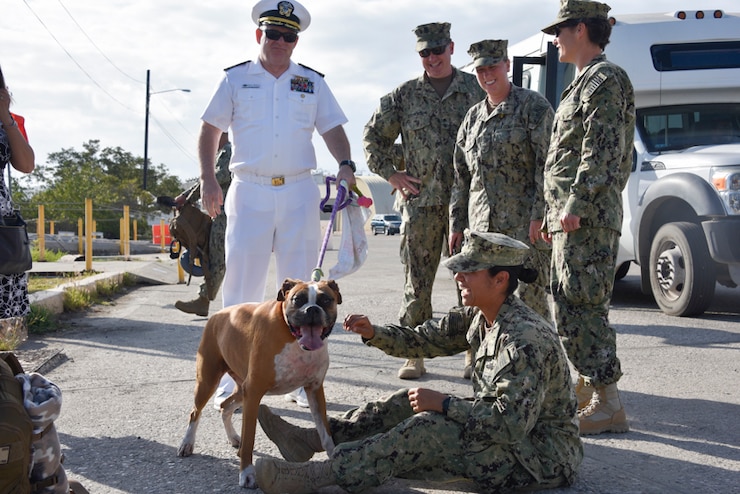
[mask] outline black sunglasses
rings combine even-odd
[[[445,46],[441,46],[429,49],[424,49],[418,52],[419,54],[422,58],[426,58],[430,56],[430,54],[439,55],[443,54],[446,50],[448,45],[443,45]]]
[[[557,26],[554,27],[554,35],[555,37],[559,37],[562,30],[562,29],[567,28],[571,28],[576,26],[581,22],[579,21],[569,21],[562,23]]]
[[[276,41],[282,37],[286,43],[295,43],[298,38],[298,34],[291,32],[283,32],[278,30],[272,29],[265,29],[264,32],[266,36],[269,40]]]

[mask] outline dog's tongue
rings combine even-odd
[[[324,345],[323,341],[321,338],[323,328],[319,326],[303,326],[300,328],[301,332],[301,337],[298,341],[302,348],[312,351],[319,349]]]

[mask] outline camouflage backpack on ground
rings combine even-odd
[[[198,259],[200,264],[206,276],[209,276],[208,265],[208,248],[212,219],[189,201],[186,201],[184,205],[178,209],[174,217],[170,222],[170,233],[173,239],[178,241],[181,247],[180,252],[184,249],[188,249],[190,268],[188,272],[192,274],[194,262]]]
[[[29,478],[32,458],[32,440],[33,428],[31,420],[24,406],[23,390],[21,384],[14,376],[23,373],[22,366],[12,352],[0,352],[0,494],[28,494],[31,490]]]

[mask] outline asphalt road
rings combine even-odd
[[[21,351],[54,356],[42,372],[63,390],[64,403],[57,427],[66,457],[65,467],[69,476],[82,482],[92,494],[247,492],[238,487],[238,458],[227,442],[218,412],[210,407],[203,412],[193,457],[179,458],[175,454],[186,428],[194,383],[194,356],[206,318],[192,317],[174,309],[175,300],[195,297],[197,286],[140,284],[111,303],[70,318],[71,329],[27,341]],[[719,289],[712,308],[701,318],[672,318],[661,313],[650,298],[640,293],[638,280],[632,272],[617,285],[610,317],[618,332],[618,346],[624,374],[619,386],[632,427],[629,433],[584,438],[586,456],[577,482],[572,488],[550,491],[556,493],[713,493],[740,492],[740,358],[740,290]],[[461,396],[470,395],[470,384],[461,378],[464,355],[428,360],[427,373],[420,381],[400,381],[395,375],[402,362],[361,344],[357,335],[346,334],[337,327],[330,337],[331,364],[325,384],[330,413],[345,411],[355,405],[407,386],[425,386]],[[338,281],[345,302],[339,308],[341,320],[347,313],[364,313],[377,323],[397,321],[403,274],[398,258],[399,236],[369,236],[369,259],[360,271]],[[469,483],[439,484],[393,480],[373,493],[434,493],[471,492]],[[443,311],[457,302],[450,273],[440,268],[432,301],[436,310]],[[310,426],[309,413],[275,395],[262,400],[293,423]],[[279,453],[258,427],[255,457]],[[169,258],[163,255],[151,266],[171,269],[173,284],[177,278]],[[336,252],[330,250],[325,258],[324,269],[335,263]],[[339,493],[342,489],[326,487],[321,493]],[[219,300],[211,306],[211,313],[221,308]]]

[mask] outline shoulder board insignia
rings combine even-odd
[[[585,97],[590,97],[608,77],[602,73],[597,73],[592,76],[587,83],[585,93]]]
[[[225,67],[224,71],[227,71],[236,67],[238,67],[244,65],[245,65],[251,62],[251,60],[248,60],[234,65],[226,68]]]
[[[314,69],[303,64],[299,63],[298,65],[316,73],[321,77],[324,78],[325,76],[323,73],[319,72]]]

